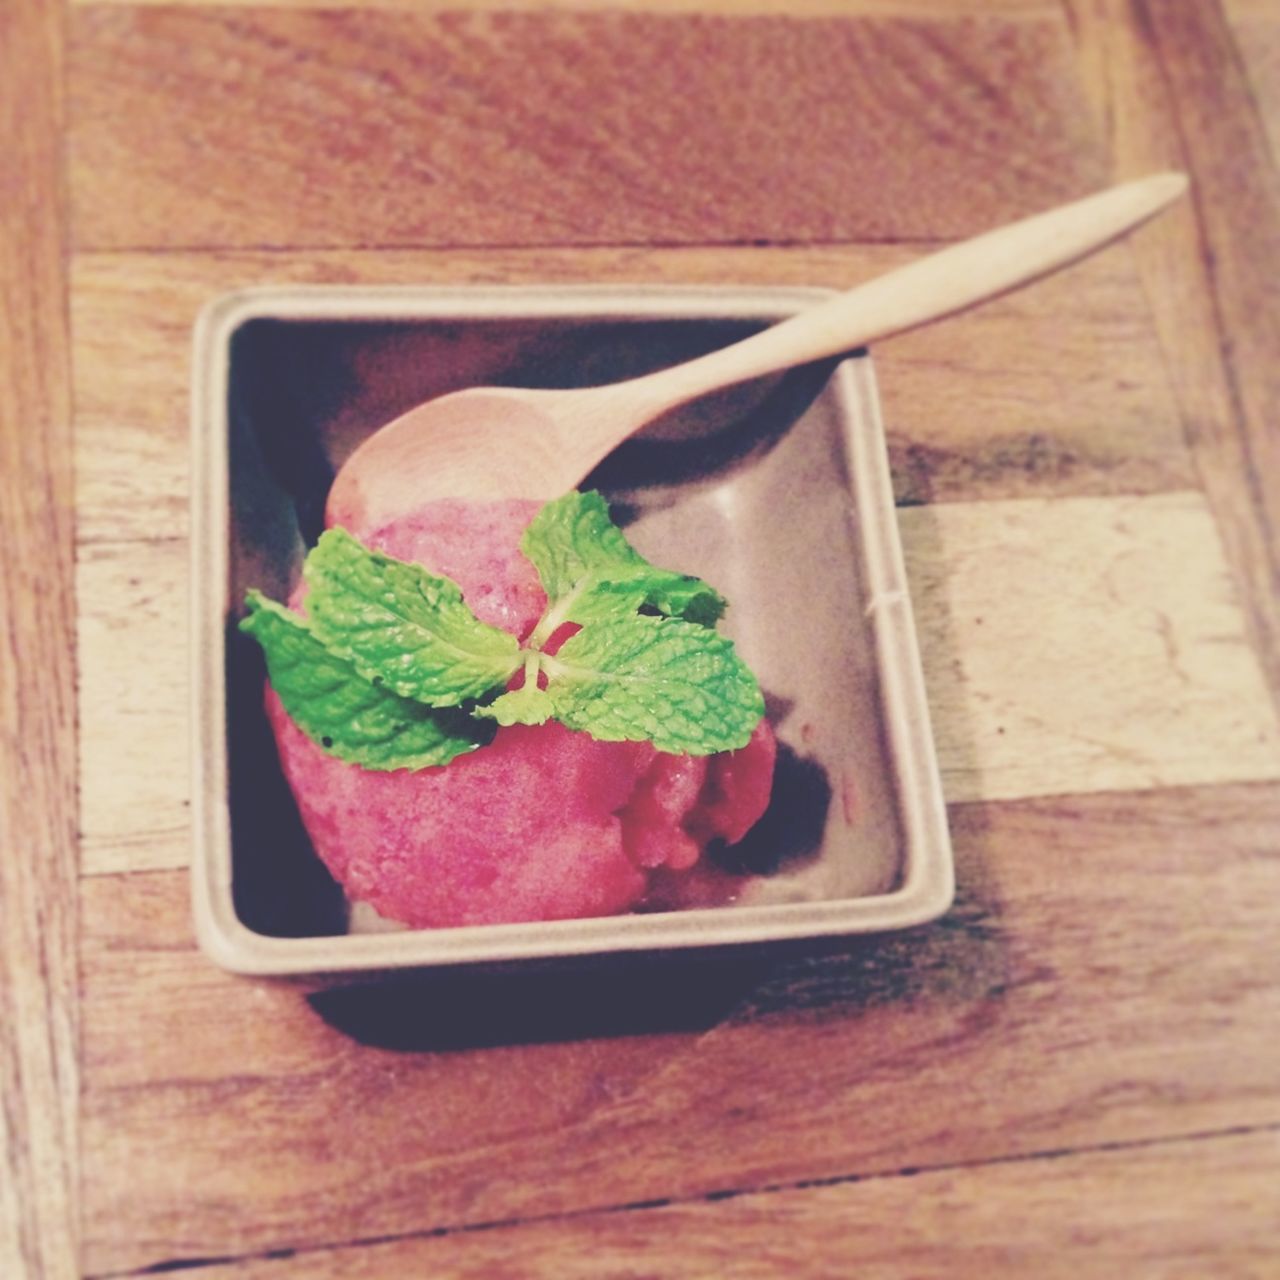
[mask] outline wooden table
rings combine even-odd
[[[282,0],[274,7],[2,0],[0,15],[0,571],[3,580],[0,1045],[0,1276],[122,1275],[183,1264],[212,1277],[535,1276],[1280,1276],[1280,274],[1280,8],[1271,0],[659,0],[628,2]],[[1195,197],[1141,235],[1059,279],[876,352],[958,862],[958,905],[937,925],[886,939],[689,966],[680,991],[612,1030],[516,1015],[500,985],[451,991],[488,1013],[486,1044],[442,1046],[356,1026],[380,1001],[223,975],[194,950],[187,901],[186,408],[189,330],[196,309],[216,292],[261,282],[749,282],[847,286],[949,239],[1163,166],[1191,172]]]

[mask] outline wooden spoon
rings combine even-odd
[[[614,447],[664,412],[701,395],[755,377],[841,353],[946,316],[1030,282],[1091,253],[1148,220],[1184,193],[1188,182],[1182,173],[1164,173],[1131,182],[984,234],[902,267],[723,349],[655,373],[594,389],[550,390],[487,387],[459,391],[415,407],[363,441],[338,472],[327,502],[328,523],[370,530],[435,498],[548,500],[570,490]]]

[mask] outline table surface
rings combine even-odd
[[[656,0],[641,2],[282,0],[273,6],[5,1],[0,17],[0,579],[3,583],[0,938],[0,1275],[120,1275],[181,1264],[213,1277],[532,1276],[1275,1276],[1280,1265],[1280,372],[1280,7],[1271,0]],[[186,404],[192,315],[215,293],[262,282],[678,282],[848,286],[944,243],[1125,177],[1171,166],[1193,175],[1193,198],[1124,244],[1038,287],[876,350],[901,518],[958,864],[958,904],[936,925],[854,945],[741,954],[624,985],[635,1019],[592,1021],[605,988],[472,979],[371,992],[255,982],[222,974],[194,950],[188,907]],[[475,1009],[456,1036],[416,1009]]]

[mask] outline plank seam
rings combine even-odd
[[[143,1268],[92,1273],[84,1280],[118,1280],[246,1262],[284,1260],[381,1245],[562,1222],[590,1217],[647,1211],[677,1205],[713,1204],[733,1199],[939,1173],[986,1168],[1110,1152],[1138,1151],[1183,1143],[1280,1132],[1280,1121],[1171,1134],[1145,1139],[1088,1144],[1080,1147],[1047,1149],[980,1160],[947,1162],[860,1174],[841,1175],[736,1189],[715,1190],[687,1197],[671,1197],[588,1207],[563,1213],[506,1219],[291,1248],[278,1248],[247,1253],[161,1261]]]
[[[462,252],[475,253],[562,250],[568,252],[632,250],[674,251],[737,248],[787,248],[818,250],[863,246],[941,247],[965,238],[867,236],[832,240],[772,237],[696,240],[609,240],[603,241],[541,240],[515,241],[381,242],[251,243],[241,242],[153,245],[141,244],[103,245],[80,243],[74,246],[72,258],[109,258],[142,254],[169,255],[225,254],[238,255],[267,254],[295,255],[313,253],[374,253]]]

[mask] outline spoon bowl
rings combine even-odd
[[[357,450],[339,472],[327,500],[326,523],[351,528],[373,529],[433,498],[483,499],[494,496],[548,500],[572,486],[559,483],[562,468],[556,454],[556,399],[567,393],[487,387],[454,392],[415,407],[378,431]]]
[[[568,390],[481,387],[455,392],[411,409],[371,435],[344,463],[334,480],[325,511],[327,524],[366,529],[377,527],[436,499],[497,500],[519,498],[547,501],[573,488],[612,449],[665,411],[720,388],[847,351],[950,315],[1030,282],[1094,252],[1154,216],[1186,192],[1185,175],[1165,173],[1127,183],[952,246],[871,281],[733,345],[671,368],[607,386]]]

